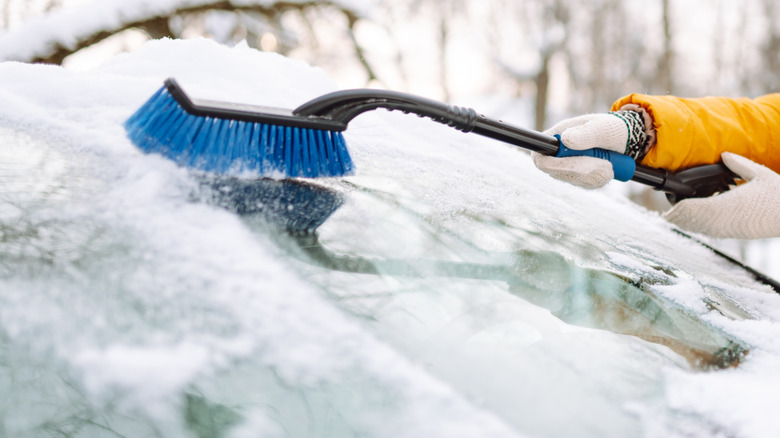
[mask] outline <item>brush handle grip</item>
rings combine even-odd
[[[559,142],[559,148],[555,156],[558,157],[566,157],[585,156],[603,159],[609,161],[613,166],[614,179],[625,182],[631,180],[636,171],[636,163],[632,157],[613,151],[597,148],[582,150],[571,149],[565,146],[561,140],[559,135],[555,135]]]

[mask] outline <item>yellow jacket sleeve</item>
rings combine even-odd
[[[737,99],[717,97],[687,99],[670,96],[653,96],[638,94],[631,94],[620,99],[613,104],[613,111],[631,103],[636,104],[647,110],[654,120],[653,124],[657,132],[657,143],[640,162],[645,165],[675,171],[699,165],[719,163],[721,153],[726,151],[747,157],[780,173],[780,94],[771,94],[754,99],[742,98]]]

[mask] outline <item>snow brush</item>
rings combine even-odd
[[[561,157],[588,156],[606,159],[612,163],[615,179],[622,181],[632,180],[665,192],[671,203],[690,197],[706,197],[725,190],[735,183],[736,176],[721,163],[696,167],[675,173],[636,164],[631,157],[605,149],[572,150],[563,145],[559,138],[508,124],[482,115],[472,109],[455,106],[417,96],[386,90],[360,89],[337,91],[314,99],[293,110],[229,103],[190,99],[174,79],[170,79],[124,124],[130,140],[146,153],[159,153],[183,166],[221,174],[254,174],[264,176],[299,177],[337,177],[351,174],[354,168],[342,134],[351,120],[364,112],[376,109],[397,110],[428,118],[466,133],[471,132],[542,154]]]

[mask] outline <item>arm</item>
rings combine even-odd
[[[620,99],[613,104],[613,111],[632,104],[637,105],[650,114],[657,136],[655,146],[651,147],[641,162],[645,165],[674,171],[700,165],[720,162],[722,152],[731,152],[767,166],[776,172],[780,172],[780,94],[772,94],[753,99],[737,99],[714,97],[687,99],[670,96],[651,96],[639,94],[631,94]]]
[[[672,96],[652,96],[632,94],[613,103],[613,111],[635,111],[642,115],[640,123],[624,123],[612,114],[586,115],[563,121],[550,129],[550,133],[561,134],[565,144],[570,144],[575,148],[600,147],[635,156],[645,166],[675,171],[721,161],[746,182],[724,193],[706,198],[682,200],[664,214],[665,218],[684,229],[717,237],[750,239],[780,236],[780,124],[780,94],[772,94],[753,99],[736,99],[712,97],[685,99]],[[534,160],[538,167],[554,177],[588,188],[601,187],[613,178],[611,166],[607,161],[586,157],[562,158],[535,156]]]
[[[656,144],[650,146],[641,162],[647,166],[675,170],[722,161],[733,171],[744,179],[745,183],[724,193],[707,198],[684,200],[665,213],[663,217],[684,229],[724,238],[756,239],[780,236],[780,154],[780,94],[772,94],[753,99],[734,99],[713,97],[686,99],[670,96],[649,96],[634,94],[618,100],[613,107],[620,108],[630,105],[637,105],[648,114],[657,138]]]

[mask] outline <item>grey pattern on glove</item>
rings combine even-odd
[[[649,138],[646,132],[644,119],[642,115],[635,111],[629,110],[622,110],[609,113],[619,118],[625,123],[628,130],[628,136],[625,149],[624,154],[633,157],[637,162],[644,156]]]

